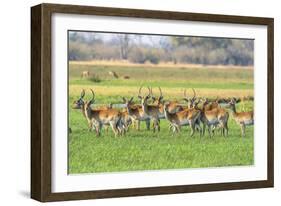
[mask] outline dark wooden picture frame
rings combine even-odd
[[[31,8],[31,197],[42,202],[102,198],[148,195],[212,191],[243,189],[273,187],[274,181],[274,99],[274,80],[273,62],[274,52],[273,48],[274,44],[274,20],[271,18],[249,17],[221,15],[192,13],[161,11],[127,9],[98,7],[67,5],[46,4],[41,4]],[[85,15],[115,16],[122,17],[147,18],[174,20],[209,22],[234,23],[257,25],[263,25],[267,26],[267,49],[268,57],[267,61],[268,95],[268,123],[267,140],[268,144],[267,151],[267,180],[208,184],[152,187],[146,188],[121,189],[57,193],[51,192],[51,179],[52,175],[51,162],[51,124],[52,120],[51,109],[51,100],[52,96],[51,89],[51,16],[55,13],[61,13]]]

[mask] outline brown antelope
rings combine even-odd
[[[155,97],[152,91],[152,88],[150,88],[150,94],[154,105],[159,105],[160,112],[164,115],[162,115],[160,117],[160,119],[165,118],[164,113],[164,104],[162,91],[160,87],[158,87],[158,88],[160,92],[160,96],[159,97]],[[169,113],[175,113],[183,110],[184,109],[182,105],[180,105],[178,101],[169,101],[167,104],[168,109]]]
[[[188,103],[188,107],[191,108],[195,107],[194,106],[194,105],[196,98],[196,93],[194,89],[192,88],[193,93],[193,97],[192,98],[188,98],[188,97],[186,93],[186,88],[184,91],[184,96],[183,100],[187,102]]]
[[[149,93],[148,95],[141,96],[141,91],[142,87],[140,87],[138,95],[138,97],[141,101],[142,108],[145,114],[152,120],[153,124],[153,131],[154,133],[157,129],[158,133],[160,130],[160,124],[159,117],[161,114],[160,110],[160,106],[158,105],[149,105],[148,102],[149,98],[150,100],[151,95],[150,95],[151,92],[149,88],[148,87]]]
[[[153,102],[153,104],[157,105],[159,108],[159,112],[158,117],[160,122],[160,119],[165,119],[164,108],[164,103],[162,91],[160,87],[158,87],[159,91],[160,91],[160,95],[159,97],[155,97],[152,91],[152,88],[148,89],[150,90],[150,94]],[[178,101],[170,101],[165,104],[167,104],[168,112],[171,113],[175,113],[183,110],[184,109],[182,105],[180,105]],[[169,129],[170,132],[173,128],[174,129],[172,124],[170,124]]]
[[[90,105],[94,104],[95,98],[95,94],[93,90],[91,90],[92,94],[92,99],[89,101],[84,101],[83,98],[85,95],[85,91],[83,90],[80,97],[77,101],[74,102],[73,108],[76,109],[81,109],[83,114],[87,120],[88,121],[89,129],[95,129],[96,131],[97,136],[100,136],[101,130],[104,124],[105,125],[110,125],[116,137],[119,134],[122,129],[121,115],[120,112],[114,109],[92,109]]]
[[[143,110],[141,105],[135,105],[133,102],[133,97],[129,100],[124,97],[122,97],[124,104],[125,102],[126,109],[128,113],[128,114],[133,122],[137,124],[137,130],[140,130],[140,123],[141,121],[145,121],[147,130],[150,130],[150,120],[149,116],[145,114]]]
[[[220,107],[217,104],[216,107],[213,105],[214,108],[210,108],[208,107],[209,101],[207,100],[205,100],[203,104],[202,112],[201,116],[201,120],[203,123],[203,135],[205,132],[205,128],[207,125],[210,138],[211,136],[211,128],[212,130],[213,137],[214,133],[214,127],[215,129],[218,125],[219,128],[222,128],[222,132],[223,136],[227,136],[228,134],[228,124],[229,114],[225,109]]]
[[[113,71],[109,71],[108,74],[116,79],[120,78],[119,77],[117,73]]]
[[[126,132],[129,130],[129,127],[132,123],[132,119],[129,114],[127,110],[123,110],[125,111],[120,111],[121,115],[121,118],[123,129],[121,132],[125,133]]]
[[[241,129],[241,133],[242,137],[245,137],[245,127],[254,124],[254,113],[253,111],[245,112],[237,112],[236,109],[236,103],[237,103],[235,99],[232,99],[229,103],[229,107],[232,113],[232,115],[237,124],[239,125]]]
[[[173,126],[173,132],[178,132],[181,130],[181,126],[185,126],[190,125],[191,129],[191,133],[190,135],[191,137],[194,135],[195,131],[196,123],[200,117],[201,115],[201,111],[194,108],[187,108],[181,111],[175,113],[171,113],[168,111],[168,107],[169,103],[165,103],[164,106],[164,113],[166,118]],[[200,124],[196,126],[198,126],[200,133],[200,137],[202,132]]]
[[[90,76],[90,72],[88,71],[82,71],[81,76],[81,78],[89,78]]]
[[[126,75],[121,77],[124,79],[130,79],[130,76]]]

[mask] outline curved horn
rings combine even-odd
[[[139,96],[141,96],[141,91],[143,86],[142,85],[139,89],[138,97]]]
[[[194,95],[192,99],[195,99],[196,95],[196,93],[194,89],[195,88],[192,88],[193,94]]]
[[[85,94],[85,90],[83,89],[81,92],[80,97],[83,98],[84,98]]]
[[[160,86],[159,88],[158,86],[160,93],[160,97],[163,97],[162,91]]]
[[[148,97],[152,96],[152,87],[147,87],[149,91],[149,94],[146,96],[150,96]]]
[[[95,98],[95,94],[93,90],[91,89],[90,89],[92,93],[92,100],[91,98],[90,102],[93,102]]]
[[[184,89],[184,97],[187,98],[186,91],[186,89]]]
[[[147,87],[149,91],[149,95],[153,96],[152,89],[152,87]]]

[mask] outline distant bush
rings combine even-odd
[[[101,82],[101,80],[99,76],[97,75],[91,75],[93,76],[89,77],[89,80],[93,82],[97,83]]]
[[[149,51],[146,53],[146,61],[148,61],[152,63],[153,64],[158,64],[160,60],[159,53],[158,55],[157,51],[153,50]]]
[[[144,49],[134,48],[134,50],[133,48],[129,54],[128,58],[130,62],[142,64],[145,63],[146,59],[145,53]]]

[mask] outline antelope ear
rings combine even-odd
[[[91,105],[96,101],[94,100],[90,100],[88,104]]]
[[[189,102],[190,100],[186,98],[183,98],[184,101]]]
[[[124,97],[122,97],[123,103],[126,103],[126,98]]]
[[[129,101],[130,102],[132,102],[134,97],[131,97]]]

